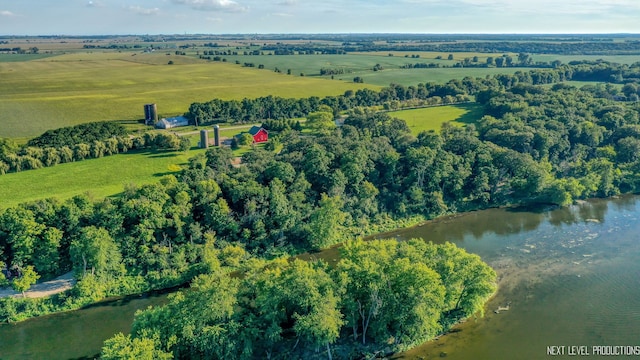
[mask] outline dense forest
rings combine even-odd
[[[133,338],[121,337],[110,342],[106,352],[135,343],[145,343],[164,357],[171,351],[176,358],[246,351],[242,356],[264,357],[252,347],[267,344],[275,356],[286,356],[276,350],[283,343],[302,353],[333,343],[344,344],[338,337],[348,329],[362,342],[395,349],[426,339],[447,327],[448,314],[470,315],[477,304],[468,309],[462,299],[452,306],[447,281],[434,257],[413,254],[439,251],[421,243],[382,245],[390,256],[371,259],[372,265],[389,270],[385,275],[403,274],[405,264],[425,268],[414,281],[442,281],[444,301],[435,300],[427,313],[429,329],[390,326],[387,310],[399,317],[401,313],[390,307],[392,294],[376,289],[381,311],[370,310],[372,322],[362,324],[362,308],[354,312],[359,289],[350,288],[349,276],[355,276],[364,260],[349,260],[349,249],[367,258],[366,246],[357,242],[345,247],[342,262],[333,270],[324,265],[282,261],[264,262],[255,258],[273,259],[328,246],[399,224],[406,218],[429,219],[449,213],[496,206],[539,203],[564,205],[576,199],[640,191],[640,124],[636,66],[627,67],[598,62],[478,79],[455,80],[446,84],[409,87],[394,85],[377,92],[366,90],[318,100],[316,106],[305,110],[312,136],[285,127],[265,146],[242,155],[242,166],[231,166],[232,152],[227,148],[212,148],[193,158],[179,176],[167,176],[153,184],[127,187],[121,196],[102,200],[79,196],[65,201],[45,199],[0,211],[0,261],[10,270],[13,279],[51,278],[73,269],[79,281],[72,291],[46,299],[9,298],[0,300],[0,319],[10,321],[57,309],[76,307],[111,295],[135,293],[183,284],[202,274],[194,284],[196,291],[175,296],[169,307],[140,315]],[[484,107],[484,117],[461,128],[446,123],[440,132],[425,132],[413,137],[405,122],[371,107],[395,101],[399,104],[456,95],[471,96]],[[221,306],[184,328],[166,318],[202,312],[195,304],[220,299]],[[603,78],[625,85],[585,85],[581,89],[560,83],[550,86],[536,85],[574,78]],[[303,274],[314,279],[291,294],[280,293],[281,281]],[[259,309],[272,301],[286,309],[277,319]],[[336,127],[329,119],[342,110],[349,114],[342,127]],[[333,324],[319,323],[313,319],[329,313],[335,315]],[[219,273],[242,269],[244,275],[236,280]],[[246,342],[237,348],[227,334],[239,334],[232,340]],[[481,292],[483,300],[491,291],[490,286]],[[195,338],[196,330],[208,335]],[[234,102],[214,102],[222,107]],[[320,303],[313,296],[331,300]],[[412,324],[410,311],[405,324]]]
[[[471,255],[451,244],[435,245],[416,239],[400,243],[394,240],[364,242],[348,241],[341,249],[341,259],[333,269],[325,263],[299,260],[253,261],[245,270],[241,278],[231,277],[215,268],[212,275],[200,276],[194,281],[191,289],[172,296],[169,305],[137,313],[131,336],[118,335],[106,342],[102,354],[104,360],[131,358],[221,359],[225,358],[242,359],[265,358],[274,359],[309,358],[361,358],[408,348],[429,340],[460,319],[482,311],[484,302],[495,290],[495,272],[475,255]]]

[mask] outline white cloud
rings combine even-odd
[[[294,6],[298,4],[298,1],[296,0],[283,0],[285,1],[278,2],[277,5],[284,6]]]
[[[473,6],[493,9],[511,13],[522,13],[529,14],[533,13],[544,14],[594,14],[599,14],[614,10],[618,11],[623,9],[630,10],[640,10],[640,2],[636,0],[566,0],[562,1],[552,0],[521,1],[507,0],[459,0],[458,2],[464,4]]]
[[[161,9],[157,8],[145,8],[138,6],[129,6],[128,9],[133,12],[139,15],[157,15]]]
[[[6,10],[1,10],[0,12],[0,16],[11,17],[16,16],[13,12]]]
[[[243,12],[248,10],[248,7],[241,5],[235,1],[231,0],[173,0],[174,3],[183,5],[187,5],[196,10],[207,11],[216,11],[239,12]]]
[[[96,0],[89,0],[86,5],[88,7],[94,7],[96,8],[105,7],[105,5],[102,1]]]
[[[273,16],[282,17],[291,17],[294,15],[287,13],[272,13]]]

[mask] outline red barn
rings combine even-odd
[[[253,126],[249,131],[249,132],[253,137],[253,142],[256,143],[260,143],[267,142],[268,140],[268,133],[264,128],[256,126]]]

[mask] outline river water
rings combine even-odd
[[[486,359],[495,360],[566,359],[601,357],[596,351],[606,352],[613,350],[613,346],[640,346],[640,197],[625,197],[611,200],[595,200],[567,208],[553,210],[519,211],[494,209],[465,214],[390,234],[400,239],[419,237],[436,242],[450,241],[481,257],[495,269],[499,277],[499,293],[488,303],[484,318],[471,319],[456,328],[453,332],[398,357],[409,359]],[[508,306],[509,310],[495,311]]]
[[[516,360],[578,358],[595,357],[593,346],[640,346],[640,197],[629,196],[610,200],[595,200],[560,209],[536,209],[520,210],[494,209],[463,214],[444,218],[413,228],[385,234],[379,237],[394,237],[400,239],[419,237],[438,243],[449,241],[479,255],[497,271],[499,278],[499,291],[488,304],[484,317],[471,319],[456,327],[455,331],[397,357],[409,359]],[[91,356],[99,352],[103,340],[118,332],[129,332],[135,310],[166,302],[166,295],[135,298],[105,303],[81,310],[34,319],[16,324],[0,325],[0,359],[76,359]],[[337,256],[334,250],[314,255],[332,261]],[[508,310],[494,311],[508,306]],[[606,352],[613,348],[599,348]]]

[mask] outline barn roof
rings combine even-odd
[[[157,122],[156,125],[157,128],[162,128],[166,129],[176,127],[189,125],[189,121],[186,117],[180,116],[178,117],[168,118],[164,118]]]
[[[248,132],[253,136],[254,136],[263,128],[258,126],[252,126],[249,130]]]

